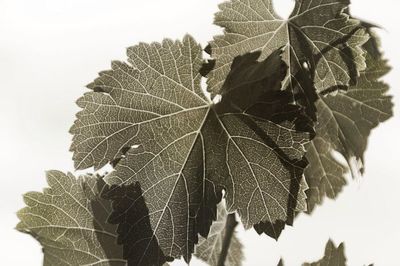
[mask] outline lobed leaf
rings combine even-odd
[[[364,155],[367,145],[367,141],[372,129],[391,117],[393,105],[391,97],[387,95],[388,85],[380,80],[390,69],[379,51],[378,43],[379,41],[375,35],[364,46],[366,53],[366,60],[367,68],[360,72],[360,77],[357,78],[357,84],[349,87],[347,91],[340,91],[333,95],[322,95],[316,105],[318,112],[318,123],[316,129],[316,136],[311,143],[307,151],[307,158],[310,163],[306,169],[305,174],[307,182],[310,188],[307,192],[308,211],[311,212],[317,204],[320,204],[325,196],[334,199],[346,183],[344,175],[348,170],[348,166],[342,165],[333,158],[332,152],[337,151],[347,159],[353,172],[360,170],[352,166],[350,161],[352,157],[361,162],[360,167],[362,173],[364,162]]]
[[[291,223],[295,210],[306,208],[304,191],[300,187],[305,162],[304,158],[305,148],[313,134],[310,122],[300,107],[291,104],[293,95],[279,90],[287,68],[280,58],[281,51],[274,52],[262,62],[258,62],[258,55],[249,54],[237,59],[237,65],[251,65],[254,72],[242,67],[234,68],[226,84],[227,91],[219,103],[210,102],[201,90],[199,73],[203,63],[201,47],[188,35],[181,42],[166,40],[161,43],[141,44],[128,49],[129,64],[113,62],[112,69],[104,72],[88,87],[93,90],[77,101],[82,108],[71,131],[74,135],[72,147],[76,167],[80,169],[91,166],[100,167],[109,162],[116,162],[115,170],[104,179],[114,187],[106,195],[114,202],[113,222],[119,223],[120,240],[128,251],[138,250],[146,243],[141,259],[151,256],[145,252],[156,242],[165,258],[178,258],[182,256],[189,261],[199,234],[205,238],[216,215],[216,204],[220,201],[222,189],[226,190],[227,210],[238,212],[246,229],[260,222],[278,222]],[[131,213],[147,213],[143,217],[150,227],[152,233],[141,239],[134,238],[140,229],[129,218]],[[126,195],[118,192],[120,186],[137,186],[138,192],[128,191]],[[266,65],[269,72],[257,71]],[[147,209],[143,212],[143,202]],[[131,232],[131,237],[124,237]]]
[[[128,265],[122,256],[122,247],[117,244],[116,226],[105,222],[112,211],[110,202],[100,198],[99,195],[106,185],[101,178],[86,175],[77,179],[71,174],[67,174],[57,171],[49,171],[46,176],[50,187],[45,189],[43,193],[31,192],[24,195],[24,201],[28,205],[17,213],[20,220],[17,230],[31,235],[39,241],[43,248],[45,266],[60,265],[86,265],[117,266]]]

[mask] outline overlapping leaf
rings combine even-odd
[[[158,239],[154,237],[151,223],[149,210],[142,195],[142,191],[139,183],[121,186],[112,186],[105,189],[102,194],[102,198],[106,199],[113,202],[113,211],[108,220],[110,223],[119,224],[117,232],[119,236],[117,241],[123,245],[123,257],[129,261],[128,265],[137,266],[135,265],[146,266],[157,266],[166,265],[166,261],[174,259],[164,255],[164,252],[159,248],[166,237]],[[176,225],[171,225],[172,228]]]
[[[92,176],[84,176],[77,179],[71,174],[66,175],[57,171],[51,171],[46,174],[50,187],[45,189],[43,193],[31,192],[24,195],[24,199],[27,206],[18,212],[18,216],[21,220],[17,227],[19,231],[30,234],[38,240],[43,247],[44,257],[44,265],[48,266],[59,265],[86,265],[117,266],[128,265],[122,257],[122,247],[117,244],[116,226],[106,223],[107,218],[111,212],[111,204],[98,197],[105,185],[102,180]]]
[[[289,71],[284,87],[289,87],[294,91],[301,91],[312,103],[315,97],[310,86],[314,82],[315,87],[318,92],[339,88],[347,85],[358,76],[358,70],[363,70],[365,66],[361,45],[367,40],[368,36],[360,25],[359,21],[350,18],[344,11],[349,5],[349,0],[297,0],[293,11],[288,20],[280,18],[274,11],[271,0],[231,0],[220,5],[220,10],[215,17],[215,23],[224,28],[224,35],[216,36],[212,42],[210,51],[212,58],[216,60],[214,69],[210,72],[208,82],[210,91],[213,95],[220,94],[223,83],[229,72],[233,60],[236,56],[255,51],[261,51],[260,61],[264,59],[277,49],[286,46],[284,59],[289,66]],[[307,81],[307,73],[311,75],[311,82]]]
[[[148,221],[152,230],[152,235],[132,243],[125,239],[120,240],[131,250],[135,250],[135,243],[147,242],[149,249],[156,241],[165,257],[177,258],[183,256],[189,261],[198,234],[207,236],[211,222],[215,219],[216,205],[220,201],[222,187],[226,190],[227,207],[229,211],[237,210],[246,229],[259,222],[287,221],[288,217],[292,217],[295,209],[305,209],[305,193],[299,189],[304,166],[304,147],[309,141],[311,136],[309,122],[299,107],[289,104],[293,100],[288,93],[280,91],[281,81],[286,75],[286,67],[280,58],[280,51],[276,52],[261,63],[253,53],[239,58],[235,65],[251,65],[251,72],[238,67],[228,80],[227,91],[218,104],[211,103],[201,91],[199,71],[203,63],[201,56],[202,48],[190,37],[186,36],[182,42],[166,40],[161,43],[141,44],[128,49],[129,63],[113,62],[111,70],[103,72],[89,87],[92,91],[85,94],[77,103],[84,109],[77,115],[77,120],[71,130],[74,135],[72,147],[76,168],[97,167],[121,159],[106,179],[109,184],[127,186],[139,184],[141,192],[126,196],[131,199],[130,205],[123,205],[123,200],[118,198],[117,188],[108,192],[108,197],[115,200],[116,211],[113,215],[113,220],[120,224],[119,230],[127,234],[141,229],[132,223],[121,225],[121,221],[138,208],[142,198],[148,210]],[[263,71],[256,71],[262,66],[268,68]],[[149,255],[144,249],[143,258]]]
[[[363,47],[367,51],[366,58],[367,68],[361,73],[356,85],[350,86],[347,91],[340,91],[334,95],[321,96],[317,104],[318,124],[316,128],[316,136],[308,148],[307,157],[309,164],[305,172],[306,179],[310,188],[307,192],[308,211],[312,211],[316,204],[320,204],[325,196],[334,199],[346,183],[344,175],[348,167],[337,162],[332,155],[333,150],[339,152],[349,161],[353,157],[360,162],[362,172],[363,164],[363,157],[371,130],[392,116],[392,106],[391,97],[387,95],[388,85],[379,79],[390,70],[379,51],[377,38],[373,36]],[[350,165],[355,172],[360,170]]]
[[[278,220],[274,222],[265,221],[254,225],[254,228],[259,235],[264,233],[273,238],[277,240],[281,234],[286,225],[292,225],[296,214],[300,213],[307,210],[303,204],[294,204],[294,201],[292,201],[293,206],[296,205],[294,212],[290,213],[285,221],[281,220]],[[309,187],[304,178],[302,178],[299,185],[299,192],[302,192],[304,191],[307,192]],[[308,204],[308,199],[305,194],[299,193],[298,196],[298,202],[302,202],[306,201]]]
[[[207,238],[201,238],[197,246],[196,247],[194,255],[200,259],[204,261],[211,266],[217,266],[218,260],[222,249],[222,245],[225,233],[225,226],[227,215],[224,205],[219,204],[218,206],[217,221],[213,223],[210,229],[210,232]],[[238,266],[242,265],[243,254],[242,249],[242,245],[239,240],[234,233],[231,239],[227,256],[225,263],[225,266]]]

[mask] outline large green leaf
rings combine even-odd
[[[106,184],[100,179],[93,176],[83,176],[77,179],[71,174],[66,175],[58,171],[49,171],[46,176],[50,187],[45,189],[43,193],[35,192],[30,192],[24,195],[24,201],[28,205],[17,213],[21,222],[16,226],[19,231],[30,234],[38,240],[43,247],[44,257],[44,265],[48,266],[59,265],[86,265],[117,266],[128,265],[122,257],[122,247],[117,244],[116,226],[106,223],[107,218],[111,212],[111,203],[98,197]]]
[[[231,69],[234,74],[229,75],[227,91],[219,103],[213,103],[204,96],[200,84],[201,76],[199,71],[203,63],[201,47],[187,35],[182,42],[166,40],[161,43],[141,44],[128,49],[129,63],[113,62],[111,70],[103,72],[89,87],[92,91],[85,94],[77,103],[84,109],[77,115],[77,120],[71,130],[74,135],[72,147],[76,167],[80,169],[92,166],[98,168],[109,162],[118,162],[114,171],[105,178],[109,184],[130,186],[139,183],[140,191],[130,197],[131,204],[117,207],[113,220],[119,222],[137,208],[140,201],[132,197],[143,198],[148,212],[147,218],[153,232],[151,236],[137,241],[147,241],[150,246],[156,239],[165,257],[177,258],[182,256],[189,260],[199,233],[204,237],[208,234],[210,224],[215,219],[216,205],[220,200],[222,188],[226,190],[227,210],[238,212],[246,229],[259,222],[289,221],[297,209],[305,210],[305,194],[300,188],[303,170],[306,165],[304,158],[305,146],[310,140],[312,130],[308,119],[300,108],[291,104],[292,98],[289,93],[280,91],[281,81],[286,75],[286,67],[280,58],[280,51],[273,53],[265,60],[258,62],[258,55],[251,54],[238,58],[235,65],[249,65],[253,72],[241,67]],[[120,232],[128,234],[141,229],[131,224],[120,225]],[[106,194],[122,204],[124,199],[118,199],[118,189],[114,188]],[[133,251],[135,243],[125,239],[124,245],[130,246]],[[262,67],[266,67],[265,71],[256,71]],[[149,256],[144,249],[143,257]]]
[[[341,153],[349,162],[349,166],[355,171],[363,170],[364,161],[363,157],[371,130],[392,116],[392,107],[391,96],[387,96],[388,85],[380,80],[390,69],[379,51],[377,37],[373,37],[363,46],[367,52],[366,57],[367,68],[361,72],[356,85],[350,86],[347,91],[340,91],[336,94],[326,96],[322,95],[317,103],[318,124],[316,128],[316,136],[311,143],[307,152],[307,157],[309,164],[305,172],[306,179],[310,188],[307,192],[308,211],[312,211],[316,205],[321,203],[324,197],[335,198],[346,183],[344,175],[347,171],[348,167],[337,162],[332,155],[333,150]],[[353,165],[357,160],[361,162],[357,165]],[[351,161],[354,156],[355,160]]]
[[[218,207],[217,217],[218,217],[217,221],[213,223],[210,229],[210,232],[207,238],[201,238],[196,246],[194,255],[204,261],[211,266],[217,266],[219,257],[222,249],[222,245],[225,233],[225,227],[227,215],[224,205],[219,204]],[[242,245],[239,240],[236,236],[234,232],[230,242],[229,248],[225,263],[225,266],[238,266],[242,265],[243,254],[242,249]]]
[[[352,19],[343,11],[349,6],[349,0],[297,0],[293,12],[287,20],[281,18],[275,13],[271,0],[231,0],[220,5],[220,10],[215,17],[215,24],[224,28],[224,34],[213,38],[210,51],[212,58],[216,60],[214,69],[208,75],[209,90],[213,95],[221,93],[221,89],[228,74],[233,60],[236,56],[255,51],[261,51],[260,61],[267,58],[272,52],[281,47],[286,47],[284,57],[289,67],[288,75],[284,86],[296,91],[300,90],[313,99],[310,82],[304,83],[305,76],[304,71],[311,69],[311,77],[318,92],[340,88],[347,85],[358,76],[358,70],[363,70],[365,66],[361,45],[367,40],[368,36],[358,20]]]

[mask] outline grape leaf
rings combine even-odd
[[[47,180],[50,187],[45,189],[43,193],[35,192],[30,192],[24,195],[24,201],[28,205],[17,213],[20,222],[17,226],[17,230],[30,234],[40,242],[43,247],[44,257],[44,265],[108,265],[112,266],[127,265],[126,261],[122,258],[122,247],[117,244],[116,226],[106,223],[106,219],[111,212],[111,204],[98,196],[105,184],[101,179],[91,176],[83,176],[77,179],[71,174],[67,175],[58,171],[48,171]]]
[[[217,210],[218,210],[217,215],[218,218],[216,222],[213,223],[210,229],[210,232],[207,238],[201,238],[196,246],[194,255],[200,259],[204,261],[211,266],[217,266],[219,256],[221,252],[222,248],[222,243],[224,238],[225,232],[225,227],[227,215],[225,207],[221,204],[219,204]],[[232,237],[229,248],[225,263],[225,266],[238,266],[242,265],[243,254],[242,249],[242,245],[234,233]]]
[[[219,94],[225,79],[230,70],[230,66],[234,58],[239,55],[258,50],[262,52],[260,58],[262,60],[269,56],[273,51],[281,47],[286,47],[284,57],[289,67],[288,75],[286,79],[284,87],[288,87],[295,91],[301,91],[310,98],[312,104],[314,97],[310,87],[310,82],[300,81],[305,78],[304,72],[310,68],[315,87],[318,92],[329,91],[346,86],[356,78],[359,71],[364,69],[365,65],[361,45],[367,41],[368,37],[358,20],[350,18],[344,11],[349,5],[349,0],[297,0],[293,12],[287,20],[281,18],[275,13],[271,0],[231,0],[220,5],[220,10],[215,17],[215,24],[224,28],[224,34],[214,38],[210,45],[211,56],[215,61],[215,65],[208,76],[209,91],[214,95]]]
[[[321,259],[316,262],[308,263],[304,263],[303,266],[346,266],[346,258],[344,252],[344,245],[342,242],[337,248],[335,245],[332,241],[333,240],[329,240],[326,245],[325,252],[325,253],[322,259]]]
[[[305,194],[300,188],[305,161],[305,146],[313,135],[309,120],[300,107],[291,104],[292,100],[290,93],[280,91],[281,81],[286,75],[286,66],[280,58],[281,51],[277,51],[261,62],[252,54],[240,57],[235,65],[252,64],[254,69],[252,74],[241,67],[233,69],[229,87],[219,103],[214,103],[207,99],[200,87],[201,76],[199,72],[204,62],[201,48],[191,37],[187,36],[181,41],[165,40],[161,43],[141,44],[128,49],[129,64],[114,61],[111,70],[100,73],[100,77],[88,86],[91,90],[78,100],[78,105],[82,108],[71,131],[74,136],[71,148],[74,152],[75,166],[79,169],[94,166],[98,168],[109,162],[118,161],[113,172],[106,176],[106,182],[112,185],[132,185],[138,182],[142,193],[126,196],[132,200],[129,206],[121,200],[115,200],[114,205],[125,206],[116,209],[113,221],[119,221],[138,207],[134,197],[143,198],[149,213],[148,218],[153,232],[152,236],[137,241],[147,241],[150,248],[155,239],[166,257],[178,258],[182,255],[188,262],[199,234],[206,237],[216,212],[216,204],[221,200],[221,190],[225,189],[228,212],[237,210],[246,229],[262,221],[277,222],[292,217],[295,209],[305,209]],[[121,232],[127,233],[135,229],[133,224],[120,225]],[[107,194],[110,199],[119,199],[116,187]],[[255,71],[261,66],[269,66],[265,71]],[[125,240],[124,245],[129,246],[136,244]],[[149,256],[144,249],[143,258]],[[236,76],[244,77],[235,81]]]
[[[316,129],[316,136],[311,143],[307,151],[307,157],[309,164],[305,172],[306,179],[310,188],[307,192],[308,212],[312,211],[316,205],[321,203],[325,195],[330,198],[334,199],[346,183],[344,175],[348,170],[347,166],[342,165],[333,158],[332,151],[339,151],[348,161],[353,157],[361,161],[360,167],[362,173],[364,162],[363,155],[366,149],[368,138],[372,129],[392,116],[392,107],[391,96],[386,95],[389,86],[379,79],[390,70],[386,60],[383,59],[378,46],[379,41],[375,35],[363,46],[366,52],[366,60],[367,68],[361,72],[356,85],[350,86],[347,91],[340,91],[335,95],[322,95],[316,105],[318,112],[318,123]],[[353,172],[360,170],[352,168]],[[350,161],[348,166],[352,167]]]

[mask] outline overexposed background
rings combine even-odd
[[[177,39],[189,33],[205,46],[214,34],[221,33],[221,29],[211,24],[220,0],[68,0],[0,0],[0,163],[2,171],[0,175],[0,235],[1,265],[42,265],[42,255],[40,247],[34,239],[13,229],[17,222],[15,212],[23,206],[21,194],[31,190],[40,191],[46,186],[44,171],[51,169],[73,171],[72,154],[68,151],[72,137],[67,133],[79,108],[73,103],[85,90],[84,86],[95,78],[98,72],[109,68],[112,59],[125,60],[125,48],[141,41],[147,42],[160,41],[165,37]],[[238,226],[238,233],[245,247],[245,265],[253,266],[276,265],[281,255],[289,266],[317,259],[322,256],[326,241],[331,237],[337,245],[344,240],[349,265],[400,265],[399,253],[400,233],[399,225],[400,211],[400,118],[400,64],[399,49],[400,37],[399,14],[400,2],[396,0],[352,0],[352,15],[380,24],[384,29],[379,32],[385,53],[394,69],[385,79],[390,85],[395,104],[395,117],[372,132],[366,157],[366,173],[364,177],[350,182],[336,201],[326,200],[324,205],[316,209],[312,216],[302,215],[296,220],[293,228],[287,227],[278,242],[266,236],[258,236],[254,230],[245,231]],[[288,15],[293,4],[291,0],[275,0],[278,13]],[[194,258],[191,265],[204,265]],[[184,265],[182,261],[173,265]]]

